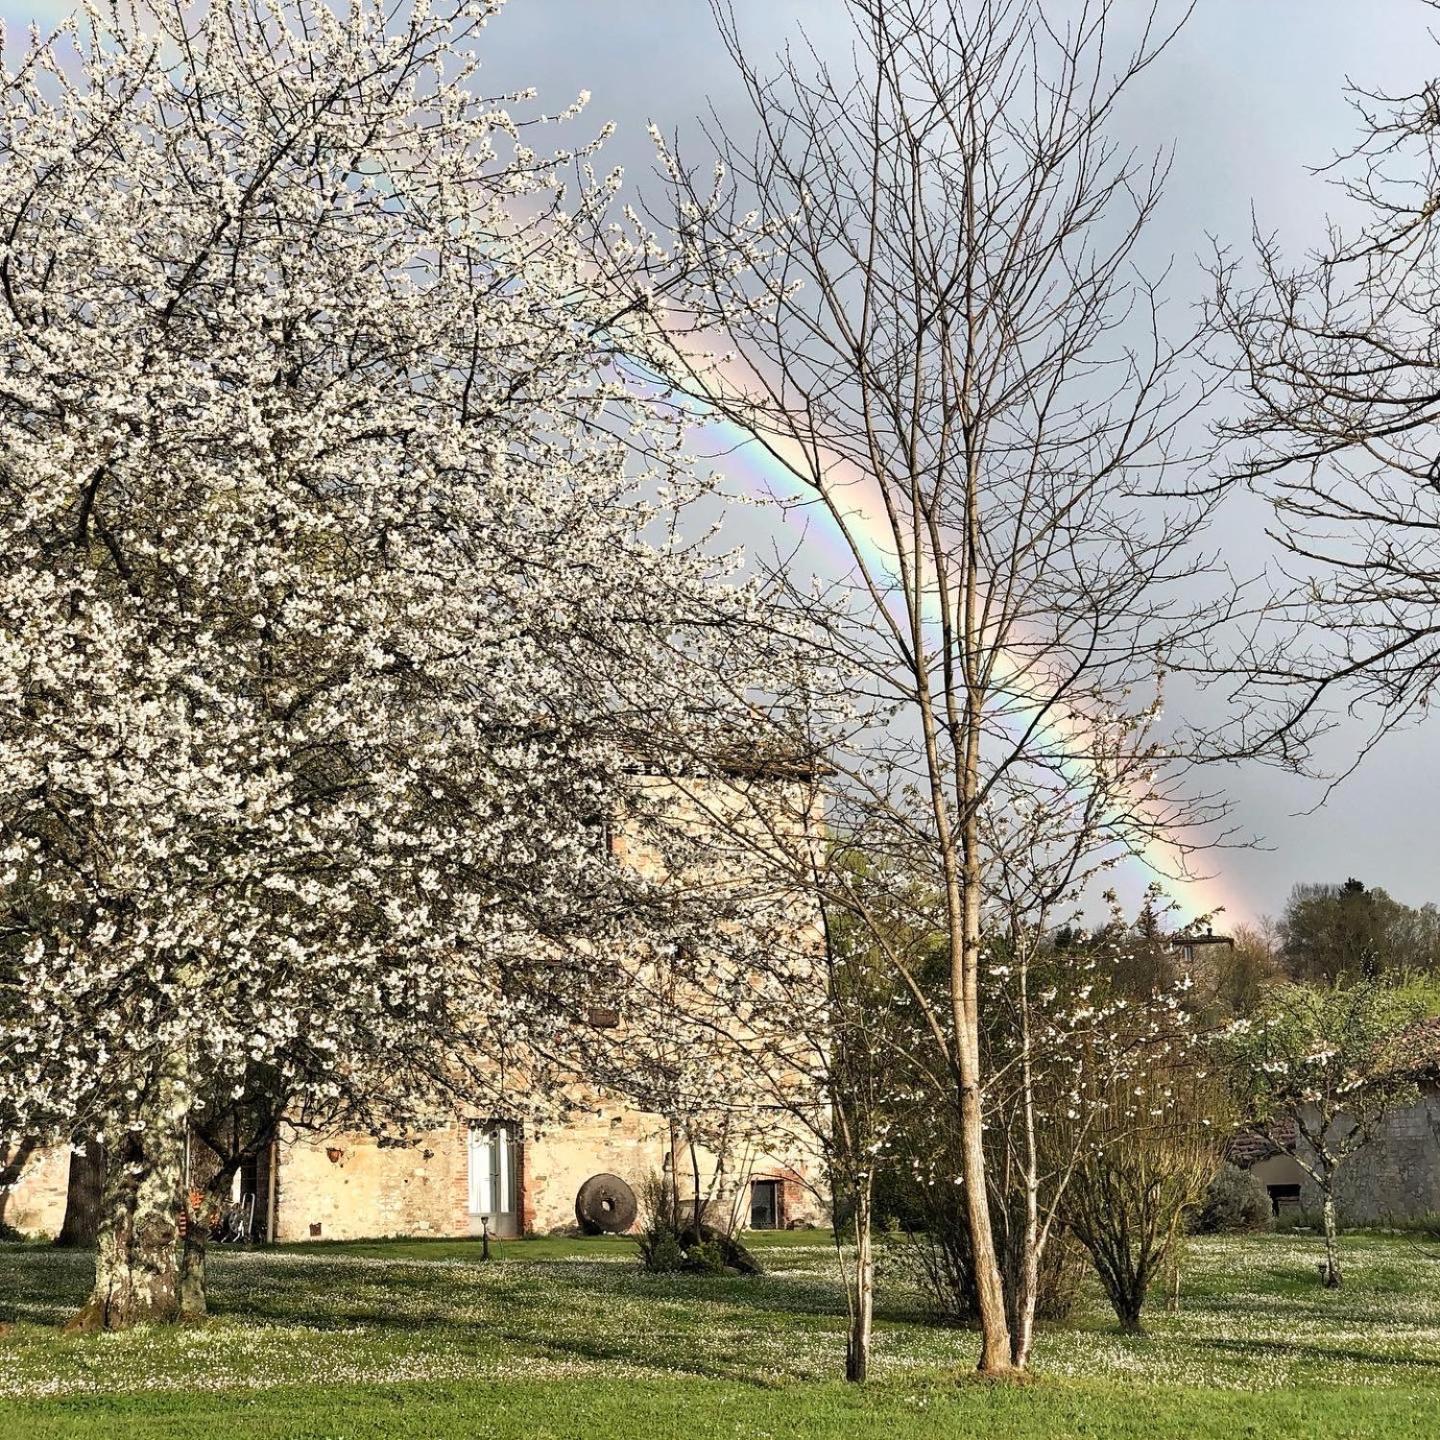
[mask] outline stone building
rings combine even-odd
[[[1427,1020],[1408,1027],[1401,1038],[1406,1065],[1413,1070],[1420,1094],[1415,1103],[1388,1111],[1369,1140],[1342,1165],[1336,1177],[1336,1199],[1342,1223],[1364,1225],[1440,1214],[1440,1020]],[[1230,1159],[1253,1172],[1265,1185],[1277,1217],[1286,1214],[1318,1214],[1322,1203],[1319,1189],[1295,1157],[1306,1145],[1293,1122],[1279,1132],[1280,1150],[1255,1136],[1239,1136],[1231,1146]]]
[[[580,1188],[595,1176],[615,1176],[637,1195],[648,1175],[665,1173],[672,1163],[667,1122],[619,1104],[601,1105],[596,1114],[540,1134],[504,1124],[457,1124],[397,1145],[362,1133],[288,1136],[238,1176],[233,1198],[253,1220],[253,1238],[282,1240],[474,1236],[485,1228],[498,1237],[569,1232],[579,1229],[576,1208]],[[825,1218],[808,1156],[761,1156],[726,1189],[725,1203],[736,1206],[739,1225],[762,1229],[820,1222]],[[38,1153],[9,1197],[4,1220],[25,1234],[52,1236],[59,1232],[65,1210],[68,1152],[55,1149]]]
[[[402,1141],[353,1131],[319,1134],[291,1129],[236,1177],[232,1199],[253,1238],[283,1241],[407,1236],[532,1235],[576,1230],[580,1187],[600,1177],[638,1196],[648,1178],[675,1172],[693,1196],[692,1157],[677,1154],[669,1122],[581,1084],[567,1109],[572,1118],[549,1129],[495,1117],[458,1117],[454,1124]],[[715,1201],[743,1227],[778,1229],[824,1219],[823,1183],[816,1157],[790,1141],[783,1154],[751,1154],[739,1164],[730,1156]],[[637,785],[680,794],[700,825],[721,815],[727,832],[735,826],[736,797],[767,785],[784,801],[776,810],[813,821],[807,778],[750,765],[717,779],[679,782],[654,775],[638,777]],[[4,1221],[24,1233],[57,1235],[65,1214],[68,1150],[39,1151],[5,1199]],[[642,841],[621,826],[604,841],[617,861],[642,870],[651,863]],[[702,1195],[715,1188],[717,1159],[701,1152]],[[820,932],[812,916],[796,915],[796,931],[818,945]],[[191,1139],[191,1166],[207,1166],[205,1147]]]

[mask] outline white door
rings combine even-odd
[[[516,1196],[515,1143],[511,1128],[501,1123],[473,1126],[469,1133],[469,1211],[474,1221],[488,1219],[491,1233],[509,1235],[518,1233]]]

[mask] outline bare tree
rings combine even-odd
[[[1089,759],[1093,729],[1118,693],[1147,688],[1189,620],[1176,609],[1169,585],[1202,567],[1192,548],[1210,502],[1189,489],[1177,431],[1203,397],[1186,382],[1192,343],[1166,341],[1157,286],[1135,275],[1138,247],[1161,190],[1166,160],[1117,150],[1106,130],[1127,85],[1161,54],[1176,28],[1148,10],[1122,45],[1114,3],[1090,0],[1060,26],[1036,0],[991,0],[962,8],[939,0],[847,0],[852,57],[837,67],[810,48],[787,54],[768,78],[746,51],[732,11],[720,0],[716,17],[759,128],[753,145],[710,123],[718,166],[697,173],[655,132],[669,189],[664,245],[638,215],[611,253],[627,267],[637,250],[652,255],[652,282],[630,316],[636,350],[685,397],[741,427],[844,538],[850,572],[825,598],[847,602],[844,619],[824,621],[836,668],[860,677],[859,762],[839,762],[834,811],[852,804],[887,822],[893,847],[941,896],[949,984],[940,1006],[911,986],[942,1044],[963,1140],[963,1192],[975,1254],[985,1373],[1015,1369],[987,1201],[979,981],[990,870],[984,816],[1014,786]],[[1162,777],[1106,821],[1121,849],[1175,826],[1173,795]],[[797,608],[811,605],[809,591],[781,567]]]
[[[1437,78],[1409,96],[1350,90],[1361,139],[1323,169],[1362,218],[1349,229],[1333,224],[1321,249],[1300,262],[1289,261],[1275,237],[1256,234],[1254,271],[1223,251],[1216,260],[1214,319],[1232,342],[1243,406],[1221,430],[1238,452],[1231,468],[1270,501],[1282,562],[1280,584],[1263,598],[1266,616],[1244,658],[1249,719],[1228,748],[1262,749],[1299,768],[1307,763],[1315,739],[1334,724],[1334,704],[1362,705],[1378,718],[1376,734],[1427,714],[1440,674],[1440,343],[1434,320],[1440,289],[1440,231],[1435,218],[1440,185],[1440,83]]]

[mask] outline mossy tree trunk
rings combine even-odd
[[[867,1176],[857,1187],[853,1225],[856,1245],[853,1293],[850,1297],[850,1324],[847,1338],[846,1379],[852,1382],[863,1382],[867,1379],[873,1326],[874,1282],[873,1224],[870,1180]]]
[[[209,1234],[203,1218],[191,1217],[187,1225],[182,1246],[179,1277],[180,1295],[180,1316],[183,1320],[192,1321],[203,1319],[207,1312],[206,1285],[206,1264]]]
[[[142,1323],[174,1323],[181,1317],[180,1285],[176,1251],[188,1107],[186,1093],[181,1083],[182,1066],[178,1055],[161,1057],[137,1108],[134,1128],[118,1138],[110,1148],[100,1216],[94,1286],[88,1301],[65,1328],[70,1331],[120,1330]]]
[[[1326,1288],[1337,1289],[1343,1284],[1338,1247],[1338,1218],[1332,1183],[1327,1176],[1323,1194],[1322,1217],[1325,1245],[1325,1259],[1321,1268],[1322,1283]]]

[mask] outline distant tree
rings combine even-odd
[[[1344,1168],[1371,1139],[1388,1112],[1413,1102],[1418,1093],[1406,1049],[1406,1027],[1426,1015],[1425,1001],[1413,992],[1367,980],[1328,986],[1282,985],[1267,993],[1252,1017],[1234,1022],[1215,1041],[1243,1127],[1279,1153],[1290,1153],[1320,1189],[1325,1246],[1322,1279],[1327,1288],[1340,1287],[1342,1277],[1338,1248],[1337,1180]]]
[[[1326,985],[1434,968],[1440,959],[1440,942],[1433,905],[1418,911],[1393,898],[1382,888],[1368,888],[1353,876],[1341,884],[1302,884],[1293,888],[1279,925],[1282,964],[1289,979],[1302,983]]]
[[[1264,916],[1254,925],[1241,924],[1234,928],[1231,947],[1209,947],[1203,972],[1204,997],[1210,1007],[1213,1019],[1226,1021],[1252,1013],[1267,989],[1281,975],[1277,927]]]

